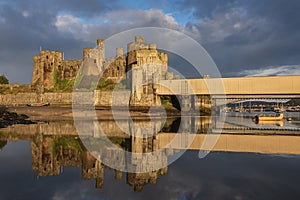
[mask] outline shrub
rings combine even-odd
[[[9,80],[7,79],[5,75],[0,75],[0,84],[9,84]]]

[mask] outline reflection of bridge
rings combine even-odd
[[[300,154],[300,136],[299,131],[271,130],[247,130],[247,133],[244,132],[243,128],[229,124],[225,124],[226,132],[221,134],[216,144],[212,150],[217,151],[242,152],[250,152],[275,154],[279,153],[284,154]],[[174,142],[173,140],[177,133],[173,132],[160,132],[155,134],[154,139],[160,148],[183,149],[199,150],[202,144],[210,123],[212,123],[211,118],[207,117],[203,118],[194,118],[189,117],[181,119],[182,125],[179,131],[178,136]],[[40,134],[50,136],[76,136],[78,135],[72,121],[65,121],[64,123],[58,122],[52,122],[48,124],[15,125],[1,130],[0,134],[4,132],[8,133],[8,140],[15,140],[20,139],[31,140],[36,134]],[[101,126],[107,137],[112,138],[116,138],[131,139],[130,135],[124,133],[114,121],[86,121],[81,124],[86,130],[86,136],[98,138],[103,137],[96,132],[97,128],[94,126]],[[149,137],[153,136],[153,131],[157,132],[157,126],[161,126],[161,121],[159,120],[154,122],[144,121],[136,122],[141,126],[150,125],[148,129],[145,129],[140,133]],[[126,129],[130,129],[127,119],[120,125]],[[229,128],[235,132],[232,134],[226,134]],[[212,132],[216,127],[212,126]],[[199,134],[194,134],[196,130]],[[218,137],[218,135],[211,134],[216,137]],[[173,144],[167,145],[172,141]],[[190,143],[190,146],[185,146]]]
[[[181,102],[188,105],[181,105],[187,110],[193,107],[192,103],[197,101],[192,99],[195,95],[200,96],[211,96],[211,98],[216,100],[229,99],[254,99],[294,98],[300,98],[300,76],[277,76],[273,77],[250,77],[228,78],[215,78],[197,79],[175,80],[160,80],[156,86],[156,95],[174,95],[185,96],[184,101]]]
[[[267,135],[235,135],[221,134],[220,136],[216,135],[212,137],[219,137],[217,143],[212,149],[212,151],[238,152],[264,153],[267,154],[300,154],[300,136]],[[190,150],[200,150],[204,140],[206,134],[188,134],[190,135],[182,134],[181,138],[172,143],[173,144],[168,145],[174,138],[177,133],[164,133],[156,135],[160,145],[161,146],[167,146],[172,149],[184,149],[185,144],[192,143],[188,148]]]

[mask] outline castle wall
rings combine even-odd
[[[0,105],[5,106],[11,106],[24,105],[33,103],[37,103],[38,101],[38,94],[36,93],[20,93],[16,94],[10,94],[0,95]]]
[[[125,74],[126,70],[126,57],[122,55],[114,59],[113,59],[109,62],[108,62],[106,67],[105,65],[105,71],[104,71],[102,76],[113,81],[113,82],[117,82],[120,81]]]
[[[113,94],[111,91],[102,91],[96,90],[95,93],[95,105],[98,106],[111,106],[114,100],[114,104],[118,105],[119,106],[128,106],[129,102],[130,92],[129,90],[121,91],[116,91],[114,95]]]
[[[57,78],[62,80],[63,79],[70,79],[76,77],[78,70],[79,70],[82,63],[82,60],[62,60],[62,62],[57,66],[57,70],[58,74],[57,73]]]
[[[31,104],[43,102],[43,103],[58,104],[72,104],[72,93],[57,93],[53,92],[51,93],[45,93],[41,94],[33,93],[26,93],[10,94],[0,95],[0,105],[5,106],[14,106]],[[94,104],[97,106],[111,106],[113,97],[115,98],[115,103],[119,106],[128,106],[128,97],[130,96],[130,92],[129,90],[123,91],[116,91],[114,96],[113,96],[111,91],[102,91],[96,90],[94,93]]]

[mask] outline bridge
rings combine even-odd
[[[227,97],[237,97],[235,98],[244,97],[252,97],[250,98],[258,97],[281,98],[283,97],[288,98],[300,98],[300,76],[272,76],[270,77],[249,77],[227,78],[210,78],[202,79],[170,80],[162,80],[157,84],[156,89],[156,93],[159,95],[211,95],[217,97],[221,97],[225,94]]]
[[[161,80],[154,86],[156,95],[178,95],[181,99],[181,103],[185,110],[186,111],[190,110],[193,105],[192,105],[195,100],[191,99],[195,96],[209,96],[213,100],[212,103],[219,105],[226,104],[231,99],[241,100],[242,99],[273,99],[300,98],[300,76],[269,76],[267,77],[248,77],[226,78],[215,78],[193,79],[162,80]]]

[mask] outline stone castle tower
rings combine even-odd
[[[136,106],[143,106],[160,105],[160,101],[159,97],[155,95],[155,91],[154,86],[159,80],[164,80],[168,79],[179,78],[178,76],[173,76],[173,74],[168,71],[168,57],[167,53],[158,51],[155,44],[148,44],[144,42],[144,38],[141,36],[135,36],[135,42],[129,43],[127,47],[128,49],[127,63],[128,77],[131,81],[131,90],[132,92],[131,105]]]
[[[83,61],[79,60],[63,60],[63,57],[61,52],[45,50],[41,50],[43,51],[40,51],[40,55],[34,56],[34,68],[32,78],[32,85],[42,86],[47,89],[50,89],[54,87],[55,83],[55,78],[62,80],[63,79],[70,79],[75,77]]]

